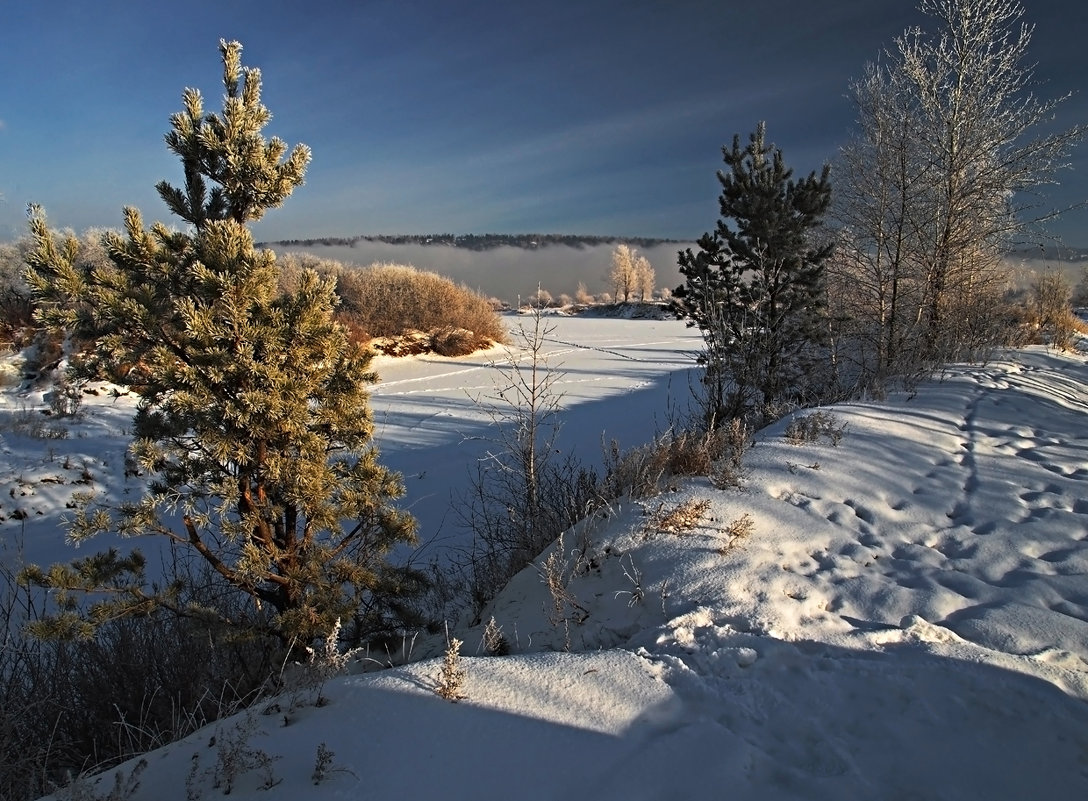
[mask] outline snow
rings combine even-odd
[[[511,410],[499,397],[512,364],[523,364],[526,358],[520,331],[532,332],[532,318],[510,314],[505,320],[512,333],[510,345],[460,358],[426,356],[403,359],[378,356],[373,365],[381,380],[370,394],[382,463],[402,474],[407,489],[403,503],[417,518],[424,548],[418,558],[444,560],[444,551],[463,540],[464,534],[450,508],[463,494],[477,462],[500,446],[495,434],[495,421]],[[604,446],[615,440],[621,448],[636,447],[670,426],[690,400],[689,374],[702,341],[697,331],[674,320],[629,320],[548,314],[542,321],[542,330],[551,329],[541,356],[555,376],[552,392],[561,399],[562,413],[555,445],[561,451],[576,451],[582,463],[600,468]]]
[[[501,625],[512,655],[484,656],[482,626],[460,627],[465,698],[455,704],[435,696],[441,642],[405,642],[419,660],[373,673],[374,659],[362,659],[349,674],[325,682],[322,706],[304,692],[287,694],[148,755],[134,799],[216,798],[215,765],[231,746],[272,761],[236,777],[231,798],[697,799],[701,798],[1088,799],[1088,364],[1083,353],[1063,354],[1032,347],[1003,353],[985,365],[956,366],[911,393],[820,409],[842,436],[796,445],[785,436],[789,418],[759,433],[740,488],[718,489],[706,477],[679,481],[660,497],[622,501],[570,530],[498,595],[484,615]],[[699,342],[680,322],[555,317],[548,350],[564,371],[563,447],[599,459],[601,432],[634,446],[667,425],[669,402],[686,396],[691,354]],[[410,505],[442,547],[454,547],[459,534],[446,512],[472,461],[487,447],[491,419],[473,399],[493,395],[499,351],[459,359],[421,358],[376,364],[383,381],[372,394],[383,459],[405,473]],[[96,485],[124,493],[121,431],[128,398],[89,396],[67,439],[43,441],[0,430],[3,554],[62,554],[57,523],[78,472],[60,465],[89,463]],[[5,421],[42,402],[39,392],[1,392]],[[661,516],[685,504],[703,508],[694,525],[663,530]],[[540,576],[549,557],[567,584],[558,609]],[[316,752],[323,742],[334,752],[329,771],[314,785]],[[738,539],[727,530],[746,514],[752,531]],[[16,503],[30,513],[20,522],[9,515]],[[68,483],[41,484],[51,474]]]

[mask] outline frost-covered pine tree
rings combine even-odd
[[[88,498],[75,514],[68,534],[78,543],[100,532],[160,536],[199,555],[226,583],[252,597],[268,632],[302,645],[330,631],[337,618],[354,621],[363,632],[380,626],[389,607],[379,600],[406,595],[419,578],[386,563],[389,548],[414,539],[414,519],[390,505],[403,492],[400,478],[377,463],[366,386],[375,380],[368,353],[351,341],[333,317],[334,285],[308,271],[292,294],[280,294],[274,253],[256,248],[247,224],[279,205],[302,183],[311,152],[301,144],[290,151],[278,137],[266,141],[261,132],[271,115],[261,102],[261,72],[241,66],[241,44],[220,41],[226,92],[222,114],[205,113],[200,91],[185,89],[183,111],[173,115],[165,143],[182,161],[185,186],[157,185],[162,199],[189,227],[180,231],[157,223],[146,229],[137,209],[125,208],[125,233],[105,235],[110,265],[93,270],[78,263],[74,243],[57,246],[40,209],[30,209],[30,228],[35,248],[28,258],[27,278],[36,293],[42,322],[91,343],[91,351],[75,364],[80,375],[106,377],[139,393],[132,454],[151,479],[143,498],[109,508]],[[54,633],[90,633],[98,620],[165,607],[187,615],[199,612],[181,605],[182,586],[149,587],[144,580],[142,558],[109,552],[65,565],[26,571],[25,578],[57,590],[62,612],[52,620]],[[105,593],[105,600],[78,615],[74,598],[88,589]]]
[[[813,345],[820,342],[824,303],[823,270],[832,248],[814,241],[813,234],[830,204],[829,168],[795,181],[779,149],[765,142],[765,125],[761,123],[743,148],[737,135],[731,148],[721,149],[728,171],[719,171],[721,215],[715,230],[698,239],[698,253],[688,249],[679,253],[679,270],[686,280],[674,293],[676,310],[702,331],[707,348],[702,357],[707,368],[707,416],[712,425],[755,411],[765,413],[789,394],[805,390]]]

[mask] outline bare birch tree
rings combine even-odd
[[[1084,124],[1056,133],[1041,133],[1065,97],[1042,101],[1033,94],[1033,68],[1025,63],[1033,28],[1021,22],[1025,9],[1015,0],[921,0],[920,9],[940,24],[937,33],[908,29],[851,90],[859,115],[858,135],[843,152],[839,172],[840,197],[837,212],[851,256],[838,264],[865,299],[853,320],[866,337],[878,375],[965,356],[995,333],[982,311],[993,308],[992,299],[1001,288],[1000,256],[1009,245],[1060,213],[1045,209],[1037,193],[1068,165],[1068,156],[1088,129]]]
[[[635,285],[641,302],[645,302],[652,299],[655,289],[655,284],[656,278],[654,269],[648,259],[645,256],[639,255],[634,259],[635,281]]]
[[[616,301],[626,303],[630,300],[631,295],[636,291],[638,284],[636,262],[638,256],[636,250],[625,244],[618,244],[611,254],[611,266],[608,276]]]

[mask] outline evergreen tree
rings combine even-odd
[[[814,346],[822,340],[821,322],[824,308],[823,270],[833,247],[814,243],[813,234],[830,202],[829,167],[795,182],[778,148],[765,143],[765,125],[761,122],[743,149],[737,135],[731,148],[721,149],[729,172],[719,171],[721,216],[714,231],[700,237],[697,254],[688,249],[679,253],[679,268],[686,281],[674,292],[676,310],[702,331],[707,347],[702,359],[707,368],[707,416],[711,425],[758,410],[765,415],[789,395],[804,391]]]
[[[301,144],[290,152],[278,137],[267,142],[260,132],[271,116],[260,100],[261,72],[240,66],[241,44],[220,41],[226,91],[222,115],[204,113],[200,92],[186,89],[183,112],[173,115],[166,143],[183,161],[184,188],[161,182],[157,190],[172,211],[192,227],[178,232],[158,222],[146,230],[138,210],[125,208],[125,232],[103,237],[111,264],[93,269],[79,262],[74,241],[57,246],[40,209],[30,208],[32,243],[26,275],[39,300],[41,321],[73,333],[92,347],[73,367],[81,377],[104,377],[135,390],[140,395],[131,453],[151,479],[144,497],[109,508],[87,497],[70,522],[69,537],[77,543],[106,530],[126,536],[159,535],[198,554],[222,580],[254,598],[266,631],[301,646],[330,631],[338,618],[355,621],[357,632],[374,631],[388,622],[383,597],[396,600],[418,584],[418,577],[385,562],[391,547],[414,540],[414,520],[390,504],[403,493],[400,477],[378,465],[365,386],[374,381],[369,353],[350,341],[333,317],[334,286],[309,270],[294,293],[278,295],[278,267],[272,251],[256,249],[247,224],[283,202],[302,181],[311,153]],[[70,564],[26,570],[25,579],[57,590],[62,612],[51,621],[53,632],[89,634],[98,620],[165,607],[185,615],[208,612],[180,605],[180,585],[147,586],[139,552],[123,557],[112,551]],[[78,591],[104,593],[85,617],[77,613]]]

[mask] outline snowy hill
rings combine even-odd
[[[684,480],[659,497],[623,502],[572,529],[506,587],[489,608],[511,650],[508,656],[483,656],[483,626],[451,632],[463,640],[464,698],[454,704],[435,695],[440,658],[364,674],[374,660],[356,662],[349,674],[279,697],[106,774],[94,791],[106,798],[119,774],[123,798],[165,801],[198,798],[310,799],[691,799],[951,799],[1088,798],[1088,370],[1084,354],[1060,354],[1034,347],[1004,354],[985,366],[956,367],[911,395],[820,409],[819,441],[796,443],[786,436],[789,418],[758,434],[741,488],[718,489],[707,479]],[[662,378],[691,364],[679,355],[692,343],[680,323],[625,321],[628,351],[618,328],[592,345],[572,345],[593,330],[591,323],[558,320],[553,352],[564,351],[572,381],[565,435],[597,445],[610,403],[651,432],[649,404],[636,411],[631,397],[661,402]],[[454,456],[476,411],[437,400],[428,414],[427,396],[442,398],[439,375],[462,388],[486,368],[470,359],[426,362],[415,384],[408,364],[399,364],[375,395],[376,409],[388,409],[384,448],[397,459],[424,455],[445,471],[440,491],[415,491],[418,507],[438,504],[455,483]],[[46,465],[66,481],[59,448],[81,443],[79,436],[58,441],[52,463],[39,449],[33,469],[25,438],[4,429],[3,507],[11,488],[34,483],[34,518],[49,518],[68,484],[40,484]],[[612,359],[629,370],[620,380],[577,359]],[[125,490],[120,463],[91,472]],[[87,457],[113,465],[102,439],[83,447]],[[11,518],[0,526],[10,550],[20,529]],[[416,438],[397,450],[396,426]],[[10,420],[19,400],[6,392]],[[434,644],[405,643],[423,655]],[[93,398],[106,409],[126,402]]]

